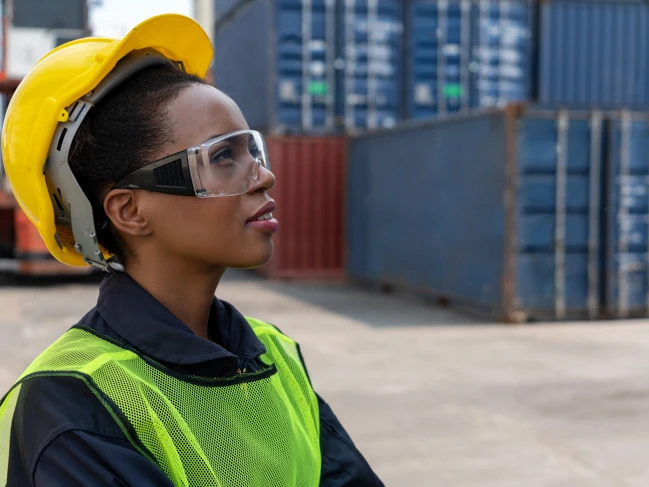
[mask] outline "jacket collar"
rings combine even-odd
[[[187,365],[216,360],[230,361],[236,366],[240,358],[253,359],[264,353],[265,348],[239,311],[227,302],[220,301],[215,297],[211,306],[208,327],[210,334],[219,344],[201,338],[124,272],[107,275],[100,287],[97,309],[102,318],[127,342],[135,348],[155,360],[163,362]]]

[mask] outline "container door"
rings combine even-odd
[[[613,317],[624,318],[630,316],[647,316],[649,312],[649,296],[648,275],[649,271],[648,236],[649,210],[649,121],[644,117],[635,118],[628,112],[624,112],[622,116],[612,121],[610,129],[609,185],[607,199],[608,230],[607,235],[607,278],[606,301],[607,313]]]
[[[540,317],[561,319],[571,316],[597,316],[599,309],[599,268],[600,198],[602,143],[602,117],[597,112],[589,118],[579,118],[566,112],[524,118],[519,124],[518,157],[517,245],[518,251],[516,277],[515,308]]]
[[[334,58],[336,41],[335,16],[335,0],[277,0],[277,90],[278,106],[277,123],[289,132],[311,132],[332,131],[334,127],[334,101],[335,91]]]
[[[533,7],[529,0],[518,1],[496,0],[482,0],[473,5],[472,18],[472,59],[467,69],[471,72],[471,107],[504,106],[511,102],[528,100],[531,94],[530,87]]]
[[[409,3],[407,8],[408,22],[407,49],[408,79],[407,93],[409,118],[424,118],[434,116],[439,113],[455,112],[468,109],[470,92],[469,85],[470,37],[471,3],[467,0],[440,1],[418,0]]]
[[[344,101],[344,114],[345,126],[349,129],[388,127],[395,125],[401,116],[401,85],[402,71],[401,66],[403,23],[401,2],[397,0],[343,0],[339,4],[340,31],[343,36],[341,59],[344,65],[341,96]]]

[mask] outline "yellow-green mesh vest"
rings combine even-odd
[[[84,381],[109,411],[134,447],[161,468],[176,486],[306,487],[319,485],[321,458],[319,442],[319,412],[316,398],[301,360],[296,343],[266,323],[247,319],[267,350],[262,359],[268,367],[257,373],[242,374],[234,378],[207,379],[177,374],[81,327],[71,329],[37,358],[21,377],[0,406],[0,485],[6,485],[10,427],[21,384],[33,377],[61,375],[72,376]]]

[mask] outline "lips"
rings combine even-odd
[[[269,202],[250,218],[245,222],[248,223],[256,220],[260,217],[268,213],[272,212],[276,210],[276,205],[274,201],[270,201],[272,202]]]

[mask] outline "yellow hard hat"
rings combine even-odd
[[[150,18],[137,26],[121,39],[99,38],[84,38],[67,43],[46,54],[33,68],[19,85],[7,108],[2,135],[2,152],[5,170],[17,202],[32,223],[36,226],[50,253],[61,262],[73,266],[95,265],[107,269],[106,260],[111,256],[98,246],[90,203],[82,192],[67,163],[67,152],[78,127],[88,110],[118,83],[138,70],[148,65],[172,62],[189,73],[204,77],[212,60],[213,50],[207,35],[195,21],[182,15],[168,14]]]

